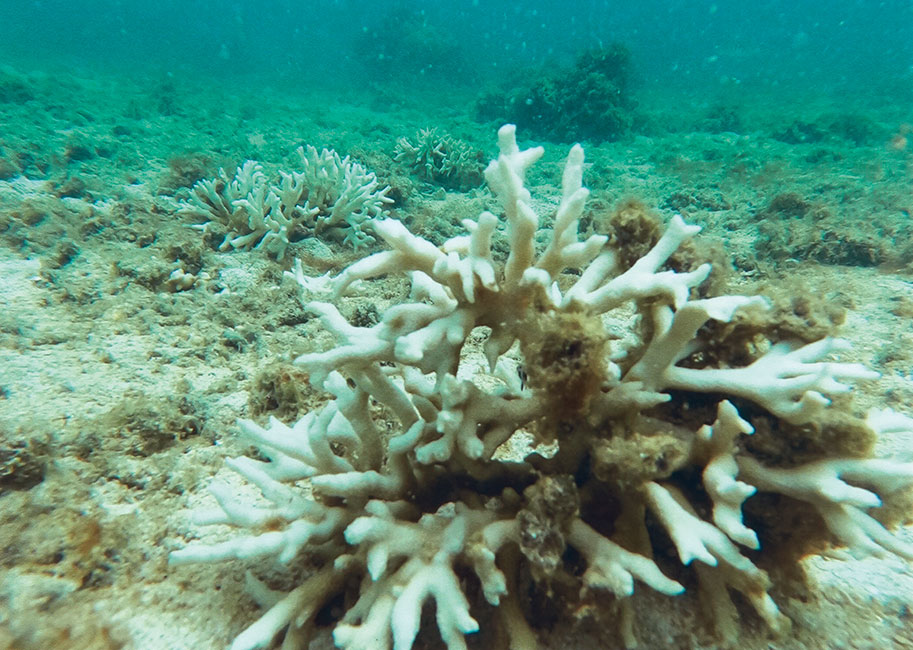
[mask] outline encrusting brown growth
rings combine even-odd
[[[656,604],[661,596],[703,614],[693,627],[712,631],[723,645],[736,646],[745,627],[786,638],[792,624],[776,603],[790,594],[797,559],[804,551],[838,543],[859,555],[895,554],[913,560],[913,550],[874,517],[885,497],[898,499],[913,483],[913,462],[871,456],[871,444],[880,433],[913,431],[913,419],[885,410],[857,417],[847,395],[853,382],[876,379],[875,371],[833,358],[848,345],[823,330],[814,338],[788,336],[800,326],[770,317],[770,301],[758,296],[716,295],[707,263],[676,254],[700,230],[675,215],[662,230],[653,230],[638,212],[612,238],[597,233],[581,242],[577,233],[588,192],[582,187],[583,149],[572,147],[562,179],[562,200],[543,247],[536,246],[538,219],[523,177],[543,150],[518,148],[512,125],[499,130],[500,155],[484,172],[490,189],[501,203],[510,250],[505,260],[494,258],[490,239],[502,218],[488,212],[462,223],[468,233],[436,246],[390,218],[369,226],[391,248],[353,263],[336,277],[308,278],[298,266],[292,275],[310,301],[307,305],[337,337],[337,346],[296,359],[314,385],[330,399],[289,426],[273,418],[267,428],[242,420],[242,434],[267,459],[231,458],[227,465],[259,488],[265,500],[251,502],[219,482],[211,487],[219,507],[196,514],[195,522],[239,527],[246,533],[215,544],[191,544],[170,554],[173,564],[259,557],[297,566],[305,555],[320,555],[323,567],[291,590],[273,591],[252,577],[251,592],[267,611],[236,638],[231,650],[260,649],[282,634],[284,649],[305,648],[331,626],[333,642],[341,649],[411,650],[419,636],[438,634],[448,650],[476,647],[530,650],[554,629],[573,630],[576,623],[593,620],[603,647],[635,647],[643,637],[658,645]],[[335,303],[354,283],[389,274],[406,274],[412,287],[408,298],[360,325],[345,319]],[[650,237],[643,247],[624,240],[628,235]]]
[[[607,363],[608,342],[605,330],[599,318],[584,312],[559,313],[545,308],[540,302],[530,307],[518,334],[528,386],[545,405],[550,421],[572,418],[585,418],[592,400],[599,393],[607,378]],[[541,430],[542,438],[548,440],[554,437],[552,432]]]
[[[306,373],[289,363],[275,362],[265,367],[253,378],[249,400],[251,412],[256,416],[267,413],[280,418],[293,418],[310,408],[316,406],[313,396],[307,388],[308,378]]]

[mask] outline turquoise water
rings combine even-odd
[[[189,566],[168,565],[169,553],[230,537],[192,522],[187,511],[216,503],[206,490],[214,477],[231,482],[233,493],[255,498],[257,490],[225,469],[226,457],[267,457],[239,437],[238,419],[292,422],[330,400],[292,359],[332,347],[332,334],[303,305],[288,271],[319,277],[383,250],[366,220],[383,213],[437,246],[465,233],[463,220],[503,209],[482,178],[504,123],[515,123],[519,147],[546,150],[525,178],[539,221],[533,247],[544,249],[561,196],[562,172],[573,143],[584,145],[583,183],[591,193],[579,221],[579,238],[608,236],[624,269],[644,254],[676,214],[703,230],[667,265],[679,273],[710,261],[714,270],[692,297],[761,294],[772,304],[769,320],[706,325],[696,336],[708,347],[684,358],[683,364],[745,366],[777,342],[805,343],[840,334],[854,345],[833,358],[878,370],[835,401],[836,417],[794,427],[744,399],[736,404],[759,432],[738,450],[786,467],[852,454],[913,460],[913,432],[898,427],[876,442],[864,419],[871,408],[913,415],[913,5],[904,2],[539,2],[159,1],[0,0],[0,650],[195,650],[228,647],[271,603],[348,550],[340,530],[331,544],[281,567],[268,558]],[[761,552],[741,548],[775,583],[768,591],[757,573],[745,593],[711,602],[695,597],[699,576],[681,564],[661,523],[651,515],[619,542],[650,556],[687,591],[675,599],[639,583],[630,609],[603,590],[584,594],[579,585],[587,565],[578,550],[525,545],[517,556],[522,614],[545,650],[621,649],[635,635],[643,648],[720,648],[736,634],[743,648],[911,648],[913,566],[898,557],[845,561],[816,555],[834,540],[812,508],[762,496],[746,504],[746,521],[761,533]],[[620,507],[610,479],[618,466],[662,475],[709,520],[710,503],[693,466],[662,472],[688,456],[681,441],[714,419],[715,402],[680,390],[666,407],[604,425],[578,420],[598,460],[567,470],[549,488],[583,499],[588,526],[608,537]],[[446,480],[420,470],[411,524],[449,499],[514,516],[533,472],[475,481],[463,466]],[[643,306],[589,321],[553,319],[523,351],[561,359],[584,344],[560,338],[568,325],[610,350],[640,354],[636,339],[656,333],[642,324],[656,306],[649,298]],[[261,203],[267,192],[282,193],[307,166],[356,174],[371,197],[360,209],[333,223],[327,201]],[[407,279],[393,272],[334,302],[348,321],[366,329],[410,295]],[[483,632],[465,636],[470,648],[506,647],[498,616],[464,561],[458,577]],[[535,389],[565,418],[580,385],[523,367],[517,350],[511,390]],[[360,592],[354,577],[333,592],[314,615],[312,650],[333,648],[332,630]],[[881,512],[910,545],[909,502],[897,497]],[[395,412],[374,398],[365,401],[379,431],[397,434]],[[415,649],[444,648],[429,603]],[[793,626],[769,616],[749,596],[768,592]],[[493,260],[503,264],[510,245],[503,222],[492,235]],[[471,369],[483,368],[481,326],[467,338]],[[502,454],[511,462],[527,459],[529,441],[509,439]],[[248,207],[216,205],[232,182],[250,184],[235,197]],[[533,576],[526,562],[561,567],[553,583]],[[563,291],[581,276],[577,267],[557,275]],[[425,414],[439,407],[439,395],[417,399]],[[258,207],[276,229],[254,223]],[[627,435],[651,453],[632,454]],[[638,501],[618,527],[637,519]],[[517,492],[497,502],[502,486]]]
[[[704,84],[709,91],[722,82],[777,84],[791,82],[816,85],[823,92],[845,86],[863,91],[876,87],[909,86],[913,56],[913,9],[904,1],[695,2],[648,0],[643,2],[503,3],[484,0],[445,3],[312,1],[236,2],[101,2],[54,0],[19,2],[5,1],[0,6],[0,57],[25,66],[41,63],[176,74],[256,74],[266,82],[287,78],[354,81],[365,68],[372,68],[371,49],[378,57],[404,46],[401,26],[421,24],[428,29],[424,61],[420,47],[404,65],[412,72],[428,69],[443,42],[465,61],[466,73],[486,79],[508,69],[570,59],[581,50],[619,40],[632,50],[642,84]]]

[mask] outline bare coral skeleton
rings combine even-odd
[[[671,256],[700,229],[675,216],[647,254],[624,269],[606,235],[577,236],[588,192],[582,185],[584,154],[579,144],[571,149],[564,170],[560,204],[544,246],[536,248],[539,220],[524,182],[526,171],[542,156],[543,148],[519,149],[512,124],[499,129],[500,154],[486,169],[487,184],[502,206],[510,254],[497,261],[490,244],[503,219],[489,211],[463,223],[468,233],[437,247],[392,219],[374,220],[372,231],[390,247],[354,263],[335,277],[310,278],[294,273],[306,294],[338,298],[361,282],[384,274],[407,273],[412,285],[408,301],[389,307],[373,327],[351,326],[332,302],[311,301],[307,305],[338,338],[336,347],[298,358],[314,386],[333,398],[290,426],[273,419],[266,428],[242,420],[241,432],[269,461],[243,457],[227,460],[229,466],[259,489],[266,501],[254,505],[218,482],[211,488],[219,507],[194,515],[198,524],[227,524],[242,532],[219,543],[193,543],[170,554],[173,564],[271,556],[287,565],[306,552],[323,559],[323,566],[288,593],[274,593],[252,578],[251,589],[267,612],[237,637],[231,650],[263,648],[285,629],[282,648],[306,648],[317,630],[316,613],[340,594],[347,608],[331,632],[338,648],[409,650],[420,633],[423,607],[433,600],[437,630],[449,650],[462,650],[485,604],[468,600],[467,593],[480,593],[508,648],[537,648],[537,631],[530,621],[529,590],[547,583],[559,612],[594,597],[617,606],[615,637],[631,648],[638,640],[635,583],[674,597],[685,592],[680,577],[693,570],[713,630],[729,642],[739,636],[739,613],[729,594],[738,592],[774,634],[787,634],[791,624],[770,595],[770,574],[758,565],[780,519],[746,514],[757,494],[785,495],[820,518],[822,535],[858,554],[896,554],[913,560],[913,549],[872,516],[885,498],[913,484],[913,463],[898,459],[843,455],[824,450],[808,460],[776,454],[777,436],[837,427],[826,417],[834,397],[850,390],[853,382],[879,376],[859,364],[831,360],[847,344],[831,337],[807,344],[773,340],[745,367],[698,364],[710,323],[732,323],[768,308],[764,298],[732,295],[694,298],[711,269],[708,263],[681,273],[664,267]],[[897,414],[878,415],[847,428],[872,439],[883,430],[913,432],[913,421]],[[503,451],[524,435],[549,446],[515,458]],[[671,540],[681,565],[654,556],[655,539]],[[751,448],[756,423],[769,423],[765,447]],[[469,343],[475,331],[487,333],[478,355]],[[570,548],[581,569],[568,565]]]

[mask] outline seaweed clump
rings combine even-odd
[[[564,142],[587,141],[598,142],[619,140],[633,127],[635,102],[630,90],[630,51],[624,44],[616,43],[605,47],[592,49],[582,52],[571,67],[548,66],[537,72],[524,76],[528,81],[507,91],[488,94],[479,99],[478,108],[481,118],[494,120],[507,120],[515,123],[536,138]]]

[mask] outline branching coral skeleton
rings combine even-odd
[[[258,597],[270,610],[235,640],[232,650],[262,648],[285,629],[284,648],[305,648],[315,632],[316,611],[342,593],[348,609],[332,631],[337,647],[409,650],[420,633],[423,607],[434,602],[437,629],[449,650],[466,648],[466,635],[477,632],[481,604],[468,601],[466,583],[476,582],[513,650],[532,647],[536,637],[521,587],[523,574],[556,590],[556,608],[566,601],[613,600],[622,607],[616,634],[630,647],[636,643],[635,593],[644,587],[677,598],[685,591],[679,577],[695,570],[712,626],[729,642],[738,635],[738,614],[728,592],[740,592],[774,634],[786,634],[790,625],[769,593],[769,575],[744,553],[763,559],[768,523],[742,514],[758,492],[784,495],[814,507],[838,543],[861,555],[892,553],[913,559],[913,551],[870,514],[888,496],[913,484],[913,462],[822,456],[810,462],[770,465],[747,444],[755,429],[739,409],[796,427],[817,421],[835,396],[878,374],[859,365],[830,359],[847,344],[830,338],[802,346],[776,340],[747,367],[699,367],[686,362],[707,343],[701,328],[713,321],[731,323],[768,308],[763,298],[736,296],[694,299],[695,290],[711,273],[707,263],[685,273],[666,269],[667,261],[700,229],[675,216],[649,252],[627,269],[621,268],[606,235],[577,236],[588,192],[582,185],[584,150],[574,145],[565,166],[560,203],[545,248],[537,251],[534,237],[540,223],[523,178],[544,150],[518,148],[513,125],[498,131],[500,152],[484,174],[503,211],[510,251],[503,263],[492,254],[491,239],[503,220],[489,211],[464,224],[468,233],[436,247],[393,219],[376,220],[371,227],[390,249],[367,256],[334,277],[306,278],[299,265],[293,276],[306,293],[324,298],[307,305],[339,339],[336,347],[296,359],[331,400],[289,427],[273,419],[266,428],[243,420],[240,431],[269,460],[231,459],[228,466],[256,486],[270,505],[254,505],[217,483],[212,487],[219,509],[195,516],[200,524],[223,523],[247,532],[216,544],[192,544],[171,554],[172,564],[268,556],[287,564],[313,548],[332,562],[288,594]],[[407,301],[389,308],[375,326],[349,325],[333,303],[356,283],[390,273],[408,274],[413,288]],[[557,445],[556,454],[505,460],[495,452],[519,430]],[[630,322],[639,344],[621,348],[607,333],[602,316],[633,303],[640,318]],[[467,340],[478,327],[489,332],[481,351],[492,374],[485,384],[466,377]],[[663,420],[677,402],[698,397],[711,404],[693,424]],[[873,434],[913,428],[910,420],[879,412],[864,427]],[[682,565],[654,558],[651,539],[670,538]],[[582,575],[566,564],[570,548],[584,564]],[[609,520],[595,505],[600,498],[616,507]],[[515,377],[518,354],[529,379],[525,386]],[[369,400],[384,407],[386,420],[369,409]]]

